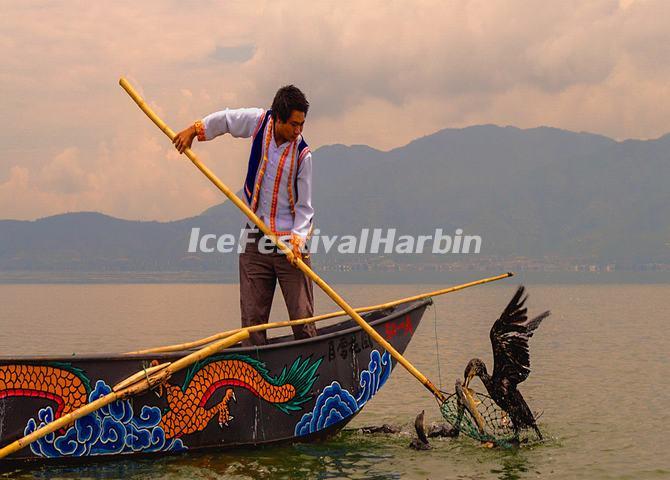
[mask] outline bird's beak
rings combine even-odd
[[[469,373],[465,378],[464,387],[467,388],[468,388],[470,382],[474,375],[471,373]]]

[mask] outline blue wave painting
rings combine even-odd
[[[79,419],[60,436],[52,433],[31,444],[31,450],[35,455],[52,458],[66,456],[75,457],[93,455],[119,454],[135,452],[181,451],[188,449],[180,439],[167,440],[164,431],[159,425],[162,413],[158,407],[143,406],[139,415],[135,416],[130,400],[120,400],[110,404],[91,414]],[[53,409],[49,406],[38,411],[38,420],[30,419],[24,431],[25,436],[54,420]],[[99,380],[89,395],[89,403],[113,391],[104,381]]]
[[[387,351],[382,356],[377,350],[373,350],[370,355],[370,361],[367,370],[362,371],[359,382],[361,389],[356,397],[346,390],[342,388],[338,381],[334,381],[321,392],[316,401],[312,412],[304,414],[300,421],[295,426],[295,436],[302,436],[319,431],[337,423],[353,415],[365,405],[377,392],[384,384],[390,375],[392,367],[391,358]]]

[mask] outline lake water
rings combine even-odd
[[[670,450],[665,443],[670,422],[670,356],[670,285],[571,285],[529,284],[529,308],[531,316],[549,308],[553,312],[531,340],[532,375],[519,387],[533,410],[545,412],[538,423],[548,439],[545,443],[514,449],[484,449],[468,438],[433,440],[431,451],[418,452],[408,449],[415,415],[425,408],[428,423],[441,420],[435,401],[414,378],[398,366],[387,384],[343,433],[326,443],[161,458],[157,460],[125,460],[75,467],[0,473],[0,478],[184,479],[327,478],[383,479],[390,478],[440,479],[445,478],[574,478],[605,479],[670,478]],[[238,326],[239,311],[237,286],[209,284],[65,285],[8,285],[0,285],[0,352],[4,354],[58,354],[123,351],[185,341]],[[439,297],[427,312],[405,355],[426,375],[449,391],[471,357],[479,356],[492,368],[488,330],[515,291],[514,280],[505,281]],[[338,286],[338,292],[354,306],[374,304],[443,287],[435,285],[348,285]],[[404,433],[396,435],[362,435],[355,428],[384,422],[404,426]],[[318,313],[339,309],[322,294],[317,295]],[[276,296],[272,319],[285,320],[283,300]]]

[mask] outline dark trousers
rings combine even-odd
[[[287,307],[290,320],[314,316],[313,282],[301,271],[290,264],[285,255],[275,249],[270,253],[260,253],[258,247],[258,243],[262,237],[262,233],[251,231],[248,238],[254,238],[254,242],[246,244],[245,251],[239,257],[241,322],[243,327],[268,323],[277,280],[279,280],[280,287]],[[314,323],[292,327],[295,339],[300,339],[316,336],[317,332]],[[245,341],[245,345],[263,345],[267,343],[266,331],[251,332],[249,340]],[[305,263],[311,266],[310,260],[306,257]]]

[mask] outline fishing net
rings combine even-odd
[[[484,442],[493,442],[497,445],[504,446],[512,443],[515,439],[515,433],[511,422],[507,414],[487,395],[470,390],[471,401],[462,397],[462,392],[450,394],[443,392],[447,397],[440,407],[443,418],[449,423],[451,427],[474,439]]]

